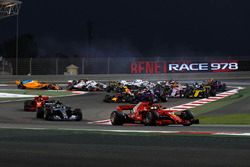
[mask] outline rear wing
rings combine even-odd
[[[45,101],[49,100],[49,97],[47,96],[42,96],[43,100]],[[34,98],[34,100],[38,100],[40,97],[39,98],[38,96]]]
[[[120,106],[119,106],[116,108],[118,112],[119,111],[127,110],[131,110],[136,106],[134,105],[122,105]]]

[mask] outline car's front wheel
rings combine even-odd
[[[125,119],[123,114],[117,111],[113,111],[110,116],[110,120],[112,125],[123,125],[125,123]]]
[[[73,113],[74,115],[75,113],[76,117],[75,121],[81,121],[82,119],[82,114],[81,109],[78,109],[78,108],[74,110]]]
[[[45,113],[45,120],[53,120],[53,114],[51,110],[49,108]]]
[[[151,112],[147,112],[145,116],[144,125],[147,126],[156,126],[157,125],[158,113],[155,111],[149,111]]]

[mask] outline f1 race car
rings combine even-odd
[[[103,83],[92,80],[81,79],[79,80],[70,80],[68,81],[67,90],[74,90],[91,91],[102,91],[106,89],[107,87],[107,85],[103,84]]]
[[[127,93],[129,92],[116,93],[115,95],[106,95],[103,101],[109,103],[128,103],[137,104],[139,102],[160,102],[158,101],[166,102],[167,100],[166,96],[164,99],[161,95],[158,96],[152,92],[150,91],[142,91],[140,92]]]
[[[135,100],[134,96],[131,95],[123,92],[124,93],[117,93],[114,95],[105,95],[105,97],[103,101],[103,102],[112,103],[136,103]]]
[[[210,96],[216,96],[216,90],[210,86],[202,84],[196,83],[193,85],[187,85],[185,90],[184,93],[184,97],[189,98],[208,98]]]
[[[50,101],[46,103],[41,108],[37,108],[37,118],[52,121],[78,121],[82,120],[82,114],[81,109],[76,109],[72,110],[71,107],[64,105],[61,102],[57,101]]]
[[[24,111],[36,111],[38,107],[39,108],[43,107],[43,106],[49,99],[49,97],[48,96],[44,96],[40,95],[36,97],[35,96],[33,100],[26,100],[24,103]]]
[[[16,80],[16,82],[17,88],[22,89],[45,89],[56,90],[60,90],[63,89],[59,86],[55,84],[47,83],[40,82],[36,80],[23,80],[25,81]]]
[[[134,90],[139,90],[147,88],[148,89],[152,88],[156,85],[153,83],[148,81],[144,81],[139,79],[131,81],[122,80],[120,81],[113,81],[109,82],[107,87],[106,90],[108,92],[112,92],[119,93],[123,92],[127,89],[129,89],[133,91]]]
[[[193,124],[199,124],[199,120],[194,118],[194,117],[191,111],[187,110],[186,110],[179,112],[161,107],[161,105],[148,102],[141,102],[136,105],[126,105],[118,106],[116,110],[111,113],[110,118],[112,125],[122,125],[126,123],[134,123],[143,124],[147,126],[164,125],[177,124],[181,124],[184,126],[189,126]]]
[[[211,86],[211,88],[216,90],[216,92],[222,92],[226,91],[227,88],[226,83],[222,83],[221,81],[212,79],[209,79],[206,84],[206,85]]]

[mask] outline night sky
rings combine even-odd
[[[28,33],[33,34],[39,46],[40,50],[39,54],[51,54],[48,52],[65,52],[69,54],[81,54],[88,46],[88,38],[87,23],[90,22],[92,26],[93,37],[92,46],[97,53],[126,52],[130,54],[149,56],[161,56],[170,52],[196,52],[212,54],[215,53],[227,54],[250,55],[250,11],[249,9],[250,1],[244,0],[155,0],[148,1],[141,0],[23,0],[22,8],[20,12],[20,34]],[[15,17],[0,20],[0,44],[7,39],[15,37]]]

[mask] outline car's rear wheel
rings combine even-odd
[[[226,84],[224,83],[221,87],[220,91],[222,91],[222,92],[226,91]]]
[[[108,92],[109,93],[113,90],[111,86],[107,86],[105,89],[107,93]]]
[[[125,119],[123,114],[117,111],[113,111],[110,116],[110,120],[112,125],[123,125],[125,123]]]
[[[48,90],[54,90],[55,88],[55,86],[51,84],[48,85]]]
[[[189,126],[192,125],[192,122],[188,120],[184,120],[186,121],[181,125],[185,126]]]
[[[35,112],[35,109],[31,109],[36,107],[36,102],[33,100],[26,100],[24,103],[24,110],[27,111],[33,111],[34,110]]]
[[[216,96],[216,89],[212,89],[210,92],[210,96]]]
[[[73,85],[68,85],[66,88],[66,90],[73,90]]]
[[[193,119],[194,117],[193,113],[189,110],[185,110],[181,112],[181,115],[182,119]]]
[[[184,121],[185,122],[181,125],[185,126],[189,126],[192,125],[192,121],[194,118],[193,113],[189,110],[185,110],[181,112],[181,117]]]
[[[164,95],[162,95],[161,97],[160,95],[160,100],[163,102],[167,102],[168,101],[168,97]]]
[[[20,84],[16,87],[18,87],[18,89],[25,89],[26,87],[22,84]]]
[[[37,111],[36,117],[39,119],[44,119],[44,113],[45,113],[43,108],[38,108]]]

